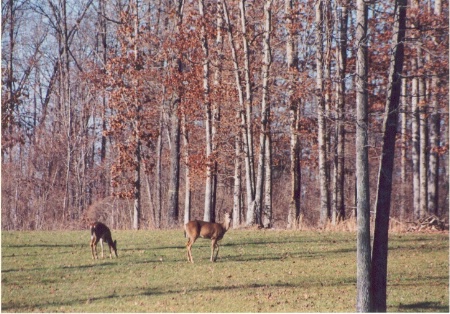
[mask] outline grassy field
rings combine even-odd
[[[193,247],[194,264],[187,263],[182,230],[152,231],[113,231],[113,238],[118,240],[118,259],[91,260],[89,244],[89,230],[61,232],[2,232],[2,311],[7,312],[257,312],[354,312],[356,294],[355,233],[230,230],[223,239],[217,263],[209,263],[210,241],[199,239]],[[449,234],[395,234],[390,237],[388,292],[388,312],[449,312]]]

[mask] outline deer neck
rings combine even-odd
[[[222,224],[222,225],[225,230],[225,231],[229,231],[228,230],[230,227],[231,221],[232,220],[229,219],[225,220]]]

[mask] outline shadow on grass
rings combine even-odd
[[[162,289],[147,289],[139,294],[142,295],[148,296],[153,295],[180,294],[192,293],[212,291],[235,290],[249,289],[268,288],[274,288],[272,287],[281,288],[293,288],[297,286],[289,283],[262,284],[254,284],[242,285],[235,285],[213,286],[214,287],[209,286],[201,288],[197,288],[191,289],[193,288],[169,289],[164,290]]]
[[[67,266],[63,265],[58,267],[55,269],[65,269],[63,270],[70,269],[79,269],[79,270],[92,268],[99,267],[117,265],[117,263],[109,262],[101,262],[101,261],[95,264],[89,264],[73,266]],[[33,268],[17,268],[3,269],[2,268],[1,273],[19,272],[27,271],[28,272],[47,271],[55,268],[49,267],[37,267]]]
[[[424,302],[420,302],[407,304],[399,304],[397,308],[398,308],[399,311],[404,311],[423,312],[421,311],[428,312],[449,312],[449,306],[446,306],[439,302],[435,302],[428,301]]]
[[[10,244],[5,247],[8,248],[35,248],[33,247],[40,248],[62,248],[66,247],[79,248],[84,247],[82,246],[84,245],[76,243],[78,244],[71,243],[73,244],[55,244],[47,243],[44,243],[40,244]]]
[[[78,299],[69,301],[61,302],[54,302],[50,301],[37,304],[29,305],[19,305],[14,303],[2,304],[1,309],[3,311],[20,312],[21,310],[26,311],[41,311],[42,308],[47,309],[42,312],[49,312],[48,307],[52,306],[58,308],[62,306],[73,306],[77,305],[88,304],[92,302],[111,299],[118,297],[120,296],[114,293],[100,297],[92,297],[85,299]],[[122,295],[119,297],[123,297]]]

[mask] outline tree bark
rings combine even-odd
[[[383,140],[380,165],[379,169],[375,227],[373,249],[372,253],[371,274],[372,312],[386,312],[387,259],[388,255],[388,237],[392,187],[392,176],[394,164],[395,147],[401,91],[401,77],[403,68],[404,50],[404,43],[406,27],[406,10],[407,0],[396,0],[395,5],[393,36],[394,34],[391,50],[393,53],[391,57],[388,81],[388,95],[386,103],[383,127]]]
[[[428,156],[427,152],[428,148],[428,132],[427,119],[428,121],[427,113],[428,107],[427,105],[425,79],[424,77],[419,77],[419,115],[420,143],[419,156],[420,164],[419,168],[420,182],[420,211],[422,217],[428,213],[428,204],[427,200],[428,194],[427,187],[428,189],[428,181],[427,177],[428,167]],[[418,49],[418,65],[419,69],[422,68],[421,53],[419,53],[420,47]]]
[[[265,184],[271,184],[271,182],[267,182],[265,172],[271,165],[267,165],[266,160],[266,144],[269,140],[266,138],[270,137],[270,114],[269,91],[269,74],[271,62],[270,32],[271,30],[271,6],[272,0],[266,0],[264,7],[264,30],[263,49],[264,55],[262,69],[262,90],[261,113],[260,144],[258,166],[256,185],[256,190],[254,204],[254,211],[253,216],[247,215],[247,225],[262,225],[263,200],[264,196],[263,189]],[[268,188],[270,191],[271,187]]]
[[[179,190],[180,168],[180,119],[178,110],[181,99],[180,98],[179,91],[174,93],[171,105],[170,112],[170,159],[169,180],[168,203],[168,225],[173,227],[178,225],[179,213]],[[184,0],[177,0],[175,4],[176,26],[176,32],[179,32],[182,23],[183,15]],[[180,73],[182,72],[181,52],[179,54],[173,62],[174,71]]]
[[[235,137],[235,151],[234,170],[234,174],[233,197],[233,228],[236,228],[240,226],[242,222],[242,202],[241,171],[242,173],[241,166],[241,138],[238,133]],[[237,118],[238,119],[240,118],[238,113]]]
[[[400,177],[401,185],[401,197],[400,220],[403,222],[406,216],[407,210],[407,198],[406,191],[407,183],[406,179],[407,167],[407,144],[408,140],[407,131],[407,109],[408,105],[407,90],[407,82],[406,78],[402,78],[401,105],[401,173]]]
[[[335,128],[336,142],[336,148],[334,162],[334,188],[333,199],[332,222],[334,225],[345,218],[344,190],[345,144],[345,132],[344,123],[345,101],[345,80],[347,56],[347,39],[348,5],[348,0],[344,0],[341,6],[341,11],[336,10],[336,21],[339,41],[336,47],[337,64],[336,68],[338,81],[336,85],[336,124]]]
[[[266,137],[265,150],[265,163],[264,194],[264,203],[262,209],[261,219],[263,228],[271,228],[273,225],[273,219],[272,196],[272,167],[271,169],[272,163],[272,142],[270,132],[270,125],[269,127],[269,133]]]
[[[185,167],[185,197],[184,220],[184,224],[188,223],[191,219],[191,191],[190,176],[189,153],[189,132],[186,126],[186,119],[185,114],[183,114],[182,121],[182,133],[184,149]]]
[[[371,284],[370,277],[370,264],[371,260],[370,243],[370,205],[369,182],[368,145],[368,104],[367,81],[368,74],[367,51],[367,19],[368,11],[367,6],[364,0],[357,0],[356,39],[357,43],[356,78],[356,104],[357,108],[356,127],[356,161],[357,203],[357,297],[356,312],[369,312],[371,303],[370,288]]]
[[[320,217],[319,224],[322,228],[326,223],[328,216],[328,208],[327,167],[326,162],[327,158],[326,145],[326,135],[325,104],[324,93],[323,70],[323,0],[317,0],[315,9],[316,35],[316,100],[318,119],[318,140],[319,170],[320,207]]]
[[[155,191],[155,203],[156,201],[155,208],[154,219],[156,228],[161,228],[162,201],[161,190],[162,172],[161,174],[162,166],[162,157],[163,143],[162,138],[164,129],[163,124],[164,126],[164,110],[162,107],[161,109],[159,121],[159,132],[157,140],[156,151],[156,157],[155,186],[156,184]]]
[[[171,111],[170,122],[170,159],[169,180],[168,203],[168,225],[172,227],[178,225],[179,213],[179,187],[180,165],[180,120],[177,112],[178,104],[179,100],[175,100],[173,107]]]
[[[237,133],[235,140],[235,168],[234,179],[233,202],[233,226],[236,227],[241,224],[242,195],[241,188],[241,146],[240,135]],[[235,82],[239,103],[239,108],[243,108],[244,108],[244,95],[239,72],[240,72],[236,50],[231,28],[231,27],[226,0],[222,1],[225,26],[227,31],[232,56],[233,70],[235,77]],[[245,115],[238,109],[236,113],[236,121],[241,120],[242,136],[244,147],[246,144],[245,119]],[[244,153],[246,171],[247,195],[252,190],[251,185],[251,177],[249,174],[250,165],[247,153]]]
[[[142,106],[140,102],[137,90],[139,89],[139,79],[137,78],[135,86],[135,93],[134,97],[136,114],[134,121],[134,133],[136,145],[134,160],[135,164],[134,187],[133,226],[133,229],[137,230],[140,229],[142,211],[141,204],[141,158],[141,140],[140,135],[141,129],[140,125]],[[138,57],[139,29],[138,0],[134,4],[135,13],[134,26],[134,60],[137,68]]]
[[[420,204],[420,172],[419,155],[420,145],[419,138],[420,140],[419,129],[419,121],[418,98],[418,78],[414,77],[412,80],[411,96],[412,96],[411,106],[412,114],[412,120],[411,124],[412,132],[412,161],[413,183],[413,203],[414,219],[418,219],[421,217]],[[413,74],[417,69],[417,60],[413,59],[412,62],[412,67]]]
[[[287,93],[289,113],[290,137],[290,178],[291,184],[289,210],[287,220],[287,228],[296,228],[300,217],[301,189],[301,175],[300,154],[299,129],[300,107],[300,100],[294,96],[294,87],[296,83],[297,63],[297,51],[296,47],[297,43],[293,22],[294,17],[293,6],[293,0],[285,0],[285,16],[287,36],[286,47],[286,59],[288,72]]]
[[[212,125],[213,121],[210,97],[209,74],[209,64],[210,66],[209,54],[208,39],[204,25],[205,19],[204,5],[203,0],[199,0],[198,4],[199,6],[199,12],[202,20],[201,27],[201,38],[204,61],[203,62],[203,99],[205,114],[206,143],[206,169],[204,213],[203,221],[215,222],[215,209],[212,205],[214,204],[213,197],[213,174],[212,151]]]
[[[241,32],[243,49],[244,69],[243,67],[245,82],[245,102],[243,108],[243,143],[245,163],[246,175],[247,212],[246,224],[251,225],[255,223],[256,216],[255,201],[256,186],[253,145],[252,118],[252,109],[253,95],[252,86],[250,78],[250,59],[247,35],[247,24],[245,6],[245,0],[240,0],[239,4],[241,27]]]
[[[431,101],[432,111],[430,119],[429,139],[430,141],[429,167],[428,186],[428,208],[429,212],[438,215],[439,213],[439,197],[438,193],[439,189],[438,185],[439,181],[439,157],[438,150],[440,143],[440,123],[441,117],[440,117],[438,97],[437,98],[440,81],[437,71],[434,71],[431,81]],[[438,17],[442,14],[442,0],[436,0],[433,14]]]

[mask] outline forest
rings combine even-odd
[[[225,212],[232,213],[232,228],[251,226],[266,228],[322,228],[339,224],[357,215],[359,180],[367,182],[368,188],[366,196],[372,218],[376,211],[385,155],[392,159],[391,176],[386,179],[392,192],[387,202],[389,217],[405,228],[414,221],[432,215],[448,220],[449,200],[448,0],[369,1],[365,12],[368,31],[361,36],[357,0],[3,0],[2,5],[2,105],[1,218],[2,230],[40,230],[81,229],[94,220],[103,221],[115,229],[177,228],[189,220],[222,221]],[[365,151],[367,176],[361,179],[358,155]],[[403,23],[396,20],[399,5],[405,11]],[[361,117],[357,105],[362,101],[368,104]],[[392,149],[384,149],[390,140]]]

